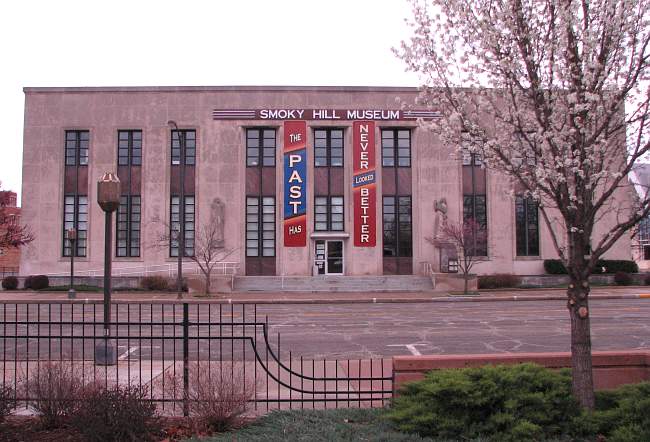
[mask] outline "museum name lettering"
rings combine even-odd
[[[258,111],[258,119],[279,120],[398,120],[403,119],[402,111],[396,110],[362,109],[354,109],[350,110],[344,109],[262,109]]]

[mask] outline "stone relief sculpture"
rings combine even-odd
[[[224,235],[225,217],[225,205],[223,201],[219,198],[215,198],[212,202],[211,207],[211,223],[214,227],[216,232],[217,240],[220,247],[224,246],[225,239]]]
[[[447,221],[447,212],[448,210],[446,198],[442,198],[435,201],[434,204],[435,219],[434,224],[434,235],[433,237],[436,241],[439,237],[439,230],[440,226],[441,218],[443,223]]]

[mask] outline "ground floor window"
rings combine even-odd
[[[140,196],[132,195],[123,195],[120,199],[120,205],[117,212],[116,257],[140,257],[140,227],[141,205],[141,200]]]
[[[463,195],[463,220],[466,221],[472,219],[483,229],[487,231],[487,220],[486,199],[486,195],[475,194]],[[477,234],[475,231],[474,238],[475,243],[473,249],[476,251],[475,256],[487,256],[487,234]]]
[[[411,196],[383,196],[383,255],[395,257],[412,257],[412,213]]]
[[[67,231],[70,229],[76,229],[76,236],[74,256],[81,257],[86,257],[87,248],[88,212],[88,197],[84,195],[65,195],[64,200],[63,244],[63,256],[71,256],[72,252],[72,244],[67,238]]]
[[[246,199],[246,257],[275,257],[275,197],[266,197],[248,196]]]
[[[517,196],[515,202],[516,243],[516,248],[517,256],[539,256],[538,207],[537,203],[530,198],[525,198],[521,196]]]
[[[184,237],[184,256],[194,256],[195,220],[195,197],[192,195],[185,195],[184,200],[184,227],[183,231]],[[178,240],[180,229],[180,196],[172,194],[170,208],[170,257],[178,257],[179,253],[179,244]]]

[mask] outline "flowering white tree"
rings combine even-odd
[[[637,206],[620,202],[630,200],[628,174],[650,149],[648,135],[649,113],[648,64],[650,60],[650,0],[411,0],[414,16],[410,23],[414,34],[395,51],[412,71],[419,73],[423,83],[420,102],[440,111],[442,118],[426,125],[439,134],[443,142],[460,145],[460,138],[471,140],[469,150],[483,156],[486,167],[509,175],[521,193],[536,200],[557,252],[569,271],[570,283],[567,293],[571,324],[571,343],[573,374],[573,393],[583,406],[593,408],[594,404],[588,295],[590,290],[588,279],[598,260],[650,210],[647,197]]]

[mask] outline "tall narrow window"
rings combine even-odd
[[[63,235],[64,241],[63,256],[71,256],[72,250],[70,241],[67,239],[66,230],[73,228],[76,230],[76,240],[74,244],[75,248],[74,253],[76,257],[85,257],[87,249],[88,213],[88,200],[87,196],[75,195],[65,195],[64,200],[64,212]]]
[[[141,204],[140,196],[130,195],[122,195],[120,199],[120,204],[117,214],[116,257],[140,257],[140,238]]]
[[[185,195],[184,214],[185,221],[184,234],[185,241],[184,244],[184,256],[194,256],[195,218],[195,200],[194,196]],[[179,253],[179,243],[178,241],[180,229],[180,196],[172,194],[170,208],[170,257],[178,257]]]
[[[119,206],[116,217],[116,257],[140,257],[140,246],[141,198],[140,194],[142,151],[142,130],[118,130],[118,173],[123,183]]]
[[[390,257],[412,257],[412,215],[411,196],[383,196],[383,255]]]
[[[275,257],[275,197],[260,197],[250,196],[246,198],[246,257]]]
[[[525,198],[521,196],[517,196],[515,202],[516,232],[516,248],[517,256],[539,256],[538,212],[538,206],[536,202],[530,198]]]
[[[344,231],[344,196],[315,196],[315,225],[314,227],[316,231]]]
[[[407,129],[382,129],[382,165],[385,167],[392,167],[396,166],[401,167],[411,167],[411,131]]]
[[[196,130],[172,130],[172,140],[171,153],[172,165],[180,165],[181,161],[181,141],[184,141],[185,155],[185,165],[194,165],[196,158]]]
[[[463,220],[466,221],[472,219],[477,223],[480,228],[486,231],[488,227],[487,212],[486,181],[486,172],[482,165],[482,159],[479,153],[472,152],[469,148],[468,144],[472,141],[468,134],[463,133],[463,151],[462,164],[463,196]],[[472,248],[475,252],[477,256],[487,256],[487,232],[484,234],[477,234],[473,235],[475,243]]]
[[[275,129],[269,128],[250,128],[246,130],[246,166],[275,166],[276,146],[276,134]]]
[[[88,180],[89,130],[66,130],[65,137],[64,158],[65,156],[63,216],[62,248],[63,256],[69,256],[73,253],[80,257],[86,256],[88,225]],[[67,230],[73,228],[77,231],[74,252],[71,245],[67,238]]]
[[[327,129],[318,129],[314,130],[314,165],[320,167],[325,167],[329,166],[334,167],[343,167],[343,129]]]

